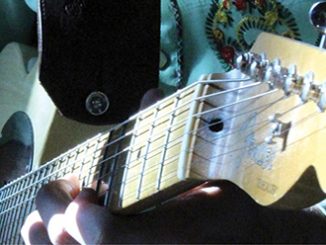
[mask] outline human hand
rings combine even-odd
[[[105,207],[98,205],[98,199],[95,191],[91,189],[79,190],[77,181],[71,180],[59,180],[45,185],[38,194],[36,200],[37,211],[28,216],[22,230],[22,234],[26,244],[48,243],[59,244],[75,243],[86,244],[131,243],[238,243],[287,242],[298,243],[307,242],[311,243],[324,242],[326,238],[323,231],[326,227],[326,219],[317,215],[302,211],[283,211],[260,207],[246,194],[231,183],[207,183],[184,194],[159,207],[154,210],[131,216],[123,216],[111,214]]]
[[[111,214],[107,209],[97,204],[98,200],[95,190],[89,189],[79,190],[79,183],[76,179],[58,180],[45,185],[39,192],[36,199],[36,210],[27,219],[22,230],[23,238],[27,244],[44,243],[64,244],[69,243],[93,244],[114,243],[154,243],[207,242],[226,241],[223,237],[230,239],[236,230],[238,234],[233,239],[250,234],[251,227],[256,223],[255,219],[257,210],[252,200],[234,186],[227,184],[223,186],[224,191],[218,187],[207,185],[196,188],[163,205],[155,210],[132,216],[119,216]],[[236,215],[240,212],[240,216]]]
[[[325,218],[313,213],[304,211],[294,211],[276,210],[259,206],[244,192],[233,184],[226,182],[207,183],[188,192],[150,211],[131,216],[123,216],[111,214],[105,207],[98,205],[98,197],[95,191],[91,189],[80,190],[78,180],[72,178],[52,182],[44,186],[37,195],[36,202],[37,210],[28,216],[21,232],[26,244],[45,244],[49,243],[60,244],[74,243],[89,244],[120,243],[265,243],[301,243],[305,242],[314,243],[321,243],[326,242],[325,232],[326,228],[326,222]],[[150,90],[144,97],[141,104],[141,109],[146,107],[159,99],[163,95],[157,90]]]

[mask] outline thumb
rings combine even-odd
[[[162,90],[157,88],[153,88],[153,89],[148,90],[144,95],[141,101],[140,110],[142,110],[150,106],[156,102],[164,98],[164,94]]]
[[[65,227],[70,236],[71,236],[81,244],[91,244],[100,243],[102,236],[102,231],[104,226],[104,222],[108,219],[109,211],[105,208],[97,205],[98,201],[98,196],[95,190],[86,188],[81,191],[78,195],[69,205],[66,210],[65,215],[67,222]]]

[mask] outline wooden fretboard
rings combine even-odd
[[[20,230],[27,215],[35,209],[34,200],[38,191],[42,185],[70,174],[77,174],[83,186],[91,186],[94,181],[105,181],[109,186],[111,200],[105,202],[114,210],[123,209],[152,195],[163,191],[181,181],[185,170],[183,164],[180,165],[180,157],[184,163],[187,155],[184,149],[191,139],[191,134],[184,134],[192,128],[195,119],[191,116],[196,112],[198,104],[195,99],[199,95],[201,86],[198,82],[197,86],[191,86],[169,97],[137,115],[106,133],[100,134],[44,165],[38,169],[8,184],[0,189],[0,244],[21,244]]]

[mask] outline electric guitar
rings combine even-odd
[[[0,189],[0,244],[22,243],[20,229],[26,216],[35,208],[34,199],[40,187],[46,183],[72,173],[78,175],[83,186],[89,186],[95,181],[105,181],[109,186],[104,203],[113,212],[124,214],[139,212],[165,201],[207,180],[223,179],[233,182],[245,191],[261,205],[285,208],[303,208],[323,200],[326,192],[326,115],[324,111],[326,107],[326,86],[321,83],[326,77],[326,70],[322,65],[326,59],[326,51],[288,39],[264,33],[258,38],[251,51],[238,57],[237,62],[237,69],[225,74],[214,74],[202,76],[200,81],[185,88],[144,110],[109,131],[98,135],[31,172],[9,183]]]

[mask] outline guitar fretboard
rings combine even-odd
[[[96,176],[97,167],[102,157],[102,152],[101,150],[106,143],[109,134],[101,134],[89,140],[41,167],[37,170],[18,179],[0,189],[0,244],[18,244],[22,242],[19,233],[25,218],[31,211],[35,209],[34,200],[37,193],[41,186],[49,182],[60,178],[70,174],[77,174],[79,178],[85,186],[89,186],[93,180],[93,176]]]
[[[116,193],[112,197],[109,192],[106,198],[112,198],[109,205],[115,209],[121,209],[172,186],[180,181],[180,175],[184,169],[180,169],[180,154],[183,150],[181,145],[190,140],[191,134],[187,135],[194,122],[192,116],[195,111],[197,103],[195,99],[199,95],[201,84],[192,86],[169,97],[163,101],[140,113],[106,133],[100,134],[28,174],[8,184],[0,189],[0,243],[13,244],[21,243],[20,230],[27,215],[35,209],[34,200],[38,191],[42,185],[70,174],[78,175],[81,185],[88,187],[104,180],[109,186],[109,191]],[[186,156],[183,160],[185,166]]]

